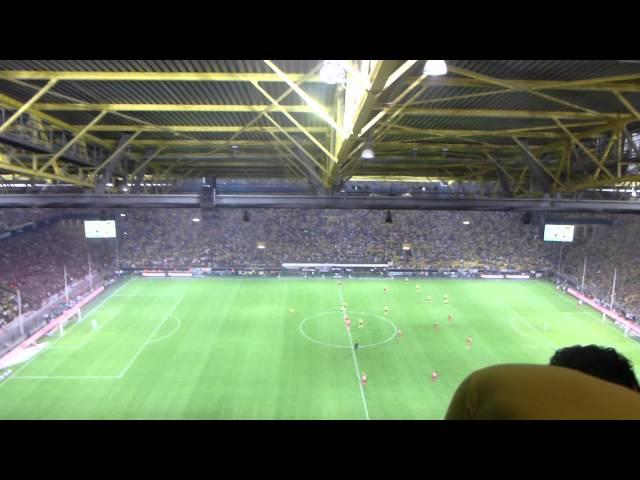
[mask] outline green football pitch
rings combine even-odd
[[[264,279],[153,279],[133,278],[111,288],[86,308],[82,322],[67,325],[63,336],[46,338],[47,346],[29,361],[13,367],[13,375],[0,384],[0,419],[442,419],[457,385],[473,370],[497,363],[546,363],[557,347],[593,343],[615,347],[636,364],[640,359],[639,345],[607,321],[604,325],[599,314],[542,281],[440,280],[343,280],[341,287],[336,280]],[[343,301],[353,324],[347,331],[340,306]],[[359,377],[364,370],[369,381],[363,388]],[[465,344],[469,335],[474,339],[471,350]],[[431,372],[438,371],[439,379],[432,383]],[[450,304],[444,305],[443,295],[449,296]]]

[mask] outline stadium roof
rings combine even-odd
[[[586,189],[639,181],[636,169],[640,147],[640,61],[597,60],[447,60],[448,74],[437,77],[423,75],[425,60],[342,61],[347,77],[342,85],[324,84],[319,73],[325,62],[318,60],[0,60],[0,178],[42,179],[92,189],[101,184],[109,186],[119,176],[124,182],[145,179],[172,184],[184,179],[211,176],[230,178],[303,178],[314,190],[332,190],[348,179],[438,179],[459,182],[492,182],[509,196],[531,196],[538,193],[574,194]],[[361,158],[365,144],[372,146],[375,158]]]

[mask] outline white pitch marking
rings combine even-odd
[[[177,326],[169,333],[163,336],[153,340],[149,342],[149,345],[159,342],[165,339],[170,337],[178,331],[181,327],[181,321],[180,317],[172,315],[171,317],[177,320]]]
[[[183,294],[180,298],[172,307],[167,313],[164,319],[160,322],[140,348],[118,376],[118,378],[122,378],[126,373],[131,366],[149,343],[153,337],[162,326],[170,317],[177,306],[182,302],[184,296]]]
[[[347,329],[349,339],[351,346],[351,351],[353,358],[356,372],[356,376],[357,380],[359,386],[364,408],[366,419],[370,420],[366,399],[363,387],[361,381],[360,373],[356,355],[353,346],[353,342],[351,334],[349,329]],[[344,303],[344,298],[342,292],[342,288],[340,285],[338,288],[340,303],[342,306]],[[347,314],[347,310],[345,306],[344,314]],[[343,320],[343,318],[340,319]]]
[[[116,376],[14,376],[13,379],[36,379],[40,380],[61,379],[120,379]]]

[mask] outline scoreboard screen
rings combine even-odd
[[[107,220],[105,221],[84,221],[85,233],[86,238],[116,238],[116,231],[115,220]]]
[[[572,242],[574,237],[574,225],[562,225],[546,224],[544,232],[544,241],[559,242]]]

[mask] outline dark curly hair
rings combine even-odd
[[[625,357],[612,348],[590,345],[586,346],[576,345],[557,350],[550,360],[550,365],[574,369],[601,379],[627,387],[636,391],[640,392],[640,386],[635,376],[631,362]]]

